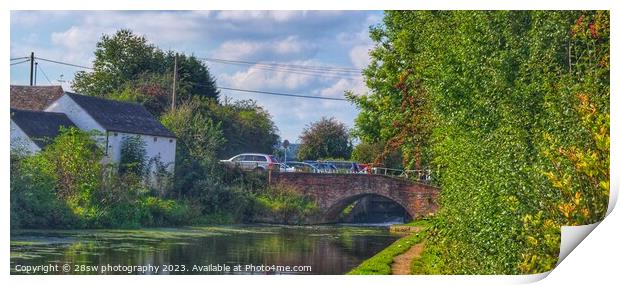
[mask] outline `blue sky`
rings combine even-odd
[[[110,34],[121,28],[127,28],[147,37],[152,43],[165,50],[171,49],[201,57],[260,62],[272,62],[312,66],[335,66],[362,69],[369,63],[368,51],[373,46],[368,37],[368,27],[381,22],[382,12],[374,11],[11,11],[11,58],[26,56],[33,50],[38,57],[58,60],[88,66],[92,63],[95,44],[103,34]],[[367,92],[361,76],[340,76],[327,73],[320,76],[282,71],[269,71],[250,65],[228,65],[217,63],[207,63],[219,86],[235,88],[318,96],[342,98],[344,91],[349,90],[362,94]],[[334,117],[351,127],[358,111],[350,103],[342,101],[300,99],[221,90],[221,95],[234,99],[253,99],[268,110],[280,131],[281,138],[295,142],[305,126],[323,116]],[[66,90],[70,90],[70,82],[78,69],[40,61],[39,66],[53,84],[61,84]],[[11,84],[28,85],[28,64],[11,65]],[[43,73],[38,73],[38,85],[50,85]]]

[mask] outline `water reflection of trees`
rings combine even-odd
[[[128,235],[82,236],[80,241],[58,247],[46,246],[42,249],[55,254],[45,256],[27,261],[32,263],[51,262],[91,265],[143,265],[184,264],[189,271],[193,265],[206,266],[210,264],[247,265],[312,265],[312,274],[340,274],[345,273],[356,266],[365,259],[375,254],[396,239],[381,233],[325,227],[321,229],[290,227],[279,228],[273,227],[271,231],[259,232],[230,233],[199,237],[195,236],[158,238],[145,238]],[[185,272],[197,274],[216,274],[219,272]]]

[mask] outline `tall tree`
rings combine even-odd
[[[334,118],[327,118],[323,117],[321,120],[311,123],[308,127],[304,129],[300,137],[301,143],[298,153],[299,160],[313,160],[327,158],[340,158],[347,159],[350,157],[352,148],[348,130],[345,125]]]
[[[417,165],[419,159],[438,171],[433,180],[442,188],[441,209],[437,216],[437,232],[432,236],[441,260],[441,268],[445,273],[509,274],[541,272],[553,268],[559,249],[559,225],[591,223],[601,219],[607,204],[609,164],[608,156],[609,112],[609,12],[601,11],[578,12],[574,11],[386,11],[382,24],[371,28],[370,35],[376,46],[371,52],[372,61],[364,72],[370,92],[367,96],[349,96],[361,110],[356,122],[356,133],[365,143],[383,142],[397,147],[405,153],[405,165]]]
[[[169,51],[165,52],[148,42],[146,38],[135,34],[131,30],[122,29],[111,35],[103,35],[101,39],[96,46],[92,72],[81,71],[77,73],[71,87],[78,92],[88,95],[106,97],[143,103],[152,113],[161,114],[170,104],[172,89],[175,51]],[[195,57],[180,54],[177,61],[178,71],[177,101],[181,102],[188,100],[194,96],[217,99],[219,94],[214,79],[211,75],[207,66]]]
[[[218,152],[218,157],[223,158],[229,158],[234,155],[245,152],[273,153],[275,145],[279,142],[278,128],[272,120],[270,114],[253,100],[240,100],[220,105],[212,101],[208,103],[209,114],[213,120],[221,122],[223,132],[227,142]]]

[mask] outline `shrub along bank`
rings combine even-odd
[[[190,182],[185,175],[196,175],[196,173],[176,172],[182,183],[163,183],[168,189],[153,188],[151,179],[162,180],[161,175],[171,176],[165,173],[150,175],[140,165],[147,165],[140,154],[142,146],[135,142],[125,144],[122,153],[131,153],[121,166],[101,164],[102,152],[89,133],[72,128],[62,130],[60,135],[39,153],[32,155],[26,155],[17,151],[11,154],[11,228],[128,228],[190,225],[199,224],[245,222],[253,221],[256,214],[272,217],[272,222],[294,223],[312,213],[315,207],[313,201],[295,194],[292,190],[285,187],[266,187],[264,174],[245,173],[235,169],[225,169],[217,164],[195,161],[193,171],[205,174],[204,178],[197,178]],[[174,189],[180,186],[190,189]],[[181,157],[181,165],[186,162]],[[182,165],[180,170],[187,170]]]
[[[298,224],[303,223],[317,213],[318,207],[316,203],[312,198],[306,197],[298,193],[295,189],[290,186],[282,185],[274,185],[268,187],[266,191],[256,196],[257,202],[257,209],[254,221],[260,222],[275,223]]]
[[[426,238],[426,232],[424,229],[423,231],[409,235],[398,240],[380,252],[369,259],[366,260],[361,264],[346,274],[355,275],[387,275],[391,274],[391,267],[395,257],[408,251],[412,246],[421,242]]]
[[[370,92],[365,96],[349,96],[360,109],[355,132],[363,143],[384,146],[384,152],[401,151],[404,167],[412,169],[429,168],[433,169],[433,182],[441,188],[440,207],[434,222],[435,229],[427,244],[434,245],[441,262],[437,264],[441,272],[447,274],[529,274],[552,270],[559,254],[560,226],[587,224],[600,221],[605,215],[609,199],[610,22],[609,11],[385,11],[382,24],[371,28],[370,35],[376,45],[370,53],[372,60],[364,72]]]

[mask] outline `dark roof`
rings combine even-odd
[[[14,108],[28,110],[36,110],[41,111],[45,109],[53,102],[62,96],[64,92],[61,86],[26,86],[10,85],[10,104],[11,108]]]
[[[71,98],[89,114],[105,129],[109,131],[168,137],[175,137],[175,135],[167,129],[151,114],[141,105],[133,103],[123,102],[105,99],[97,97],[81,95],[68,92],[64,93]]]
[[[21,128],[33,141],[36,145],[42,148],[58,135],[61,126],[67,128],[76,126],[73,123],[65,114],[61,113],[37,111],[15,109],[11,107],[11,120]]]

